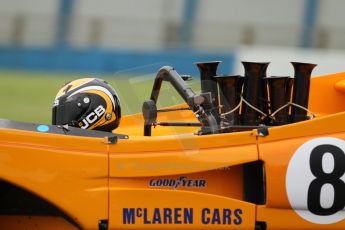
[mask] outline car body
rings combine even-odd
[[[344,163],[345,149],[345,72],[330,75],[311,78],[309,109],[317,116],[313,119],[274,127],[259,127],[243,131],[203,135],[196,134],[200,127],[190,126],[185,127],[157,126],[152,131],[151,136],[143,136],[144,119],[141,114],[127,115],[122,118],[120,127],[112,133],[78,129],[70,127],[23,123],[0,120],[0,229],[194,229],[345,229]],[[187,110],[158,113],[158,121],[172,121],[197,122],[193,112]],[[177,105],[169,109],[185,107],[187,105]]]

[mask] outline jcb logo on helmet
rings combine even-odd
[[[82,122],[79,123],[80,128],[85,129],[86,129],[92,124],[98,120],[98,118],[102,116],[105,112],[105,108],[101,105],[100,105],[92,112],[86,116],[87,117],[83,119]]]

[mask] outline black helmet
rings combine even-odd
[[[84,129],[91,129],[111,132],[114,129],[118,127],[121,117],[121,110],[119,98],[115,90],[104,80],[95,78],[83,78],[65,84],[65,85],[57,94],[54,102],[52,120],[53,125],[63,125],[67,124],[71,126],[78,127]]]

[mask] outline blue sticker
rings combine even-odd
[[[49,126],[45,125],[39,125],[38,127],[37,125],[37,129],[36,127],[37,131],[41,132],[45,132],[49,131]]]

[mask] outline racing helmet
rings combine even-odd
[[[84,129],[88,129],[106,131],[110,132],[114,129],[118,127],[121,117],[121,110],[119,98],[115,90],[104,80],[96,78],[84,78],[75,80],[65,84],[58,92],[55,99],[52,110],[52,125],[68,125]]]

